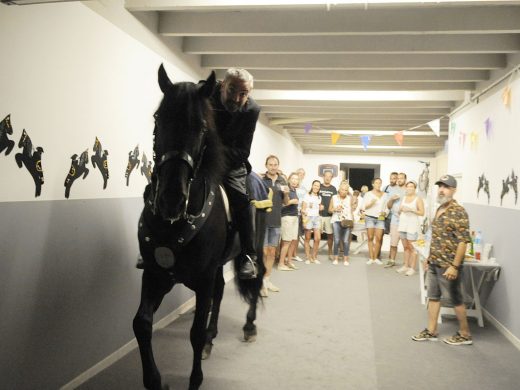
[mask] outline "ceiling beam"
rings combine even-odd
[[[392,82],[347,82],[340,80],[334,82],[264,82],[260,81],[255,83],[255,87],[262,89],[304,90],[361,90],[369,91],[371,90],[380,91],[397,90],[395,89],[412,91],[419,90],[423,91],[428,90],[466,90],[470,91],[475,89],[475,83],[471,82],[404,82],[400,81]]]
[[[520,51],[520,36],[516,34],[467,35],[453,34],[455,35],[401,35],[379,36],[309,36],[304,39],[300,36],[272,37],[268,36],[254,37],[184,37],[183,42],[183,52],[191,54],[314,54],[349,53],[353,54],[374,53],[385,54],[402,53],[512,53]]]
[[[323,100],[314,100],[311,98],[308,100],[272,99],[268,97],[263,98],[262,95],[255,90],[253,92],[255,100],[263,106],[296,107],[332,107],[341,109],[360,108],[415,108],[442,108],[451,109],[455,107],[454,102],[448,101],[451,99],[441,100],[432,100],[430,101],[421,99],[402,101],[379,101],[375,99],[368,101],[345,101]]]
[[[505,55],[501,54],[383,54],[360,54],[355,56],[347,54],[333,54],[325,56],[320,55],[281,54],[277,55],[201,55],[201,63],[203,67],[214,69],[226,69],[232,67],[242,67],[250,70],[255,69],[367,69],[469,69],[497,69],[505,67],[507,63]]]
[[[241,12],[161,12],[159,16],[159,32],[164,35],[175,36],[222,36],[245,35],[249,36],[262,35],[335,35],[356,34],[447,34],[520,33],[520,6],[488,7],[472,7],[407,8],[354,9],[337,9],[332,12],[299,9]]]
[[[316,115],[325,115],[329,113],[360,114],[371,114],[377,116],[399,115],[401,118],[409,114],[423,114],[433,116],[437,115],[441,116],[449,113],[451,111],[447,108],[380,108],[376,110],[373,108],[349,108],[327,107],[317,107],[313,108],[307,107],[294,107],[272,106],[267,106],[262,103],[261,108],[263,113],[269,116],[269,114],[293,114]]]
[[[330,69],[326,71],[320,70],[289,70],[285,69],[267,70],[257,70],[252,72],[255,82],[269,82],[280,81],[284,82],[307,81],[321,81],[326,82],[349,81],[361,82],[370,81],[387,81],[396,82],[400,81],[413,82],[434,82],[438,81],[453,82],[473,82],[487,80],[489,79],[489,70],[456,70],[446,69],[440,70],[436,69],[406,70],[360,70],[356,69],[344,70],[340,70]],[[218,69],[216,72],[217,78],[223,79],[225,76],[226,69]]]

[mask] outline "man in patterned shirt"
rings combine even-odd
[[[439,186],[437,200],[440,205],[431,226],[432,230],[432,235],[427,275],[428,315],[428,327],[417,335],[411,338],[416,341],[437,341],[437,322],[440,311],[440,296],[450,299],[454,306],[460,329],[454,336],[442,340],[450,345],[468,345],[473,343],[467,320],[466,311],[461,291],[463,262],[466,251],[466,244],[471,241],[469,230],[469,220],[466,210],[452,198],[456,191],[457,182],[453,176],[443,175],[435,184]]]

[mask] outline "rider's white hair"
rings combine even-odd
[[[229,68],[226,72],[224,79],[224,82],[228,80],[229,79],[234,78],[242,80],[248,83],[251,89],[253,88],[253,76],[246,70],[242,68]]]

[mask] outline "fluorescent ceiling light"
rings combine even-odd
[[[335,133],[345,135],[363,135],[386,136],[393,136],[397,131],[371,130],[329,130],[318,128],[313,127],[310,134],[328,134]],[[407,136],[426,136],[430,137],[436,135],[430,131],[407,131],[403,128],[403,134]],[[448,135],[448,132],[441,132],[441,135]],[[294,128],[288,133],[295,134]]]
[[[456,101],[463,101],[465,96],[465,91],[337,91],[315,90],[277,90],[259,89],[252,92],[253,97],[258,100],[309,100],[332,101],[415,101],[419,100],[438,101],[443,101],[447,100]]]

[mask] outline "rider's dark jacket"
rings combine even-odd
[[[234,170],[242,166],[246,167],[248,173],[251,172],[251,166],[248,160],[254,133],[261,109],[259,105],[250,97],[245,105],[238,111],[231,113],[226,110],[221,101],[221,82],[218,82],[212,97],[212,102],[215,115],[215,124],[223,144],[229,170]]]

